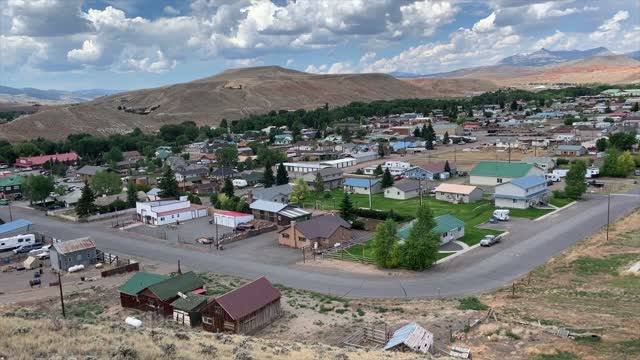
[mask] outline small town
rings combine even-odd
[[[536,71],[558,72],[576,62],[614,61],[640,71],[632,39],[622,50],[547,50],[510,56],[485,69],[495,81],[483,88],[456,72],[479,70],[473,66],[434,77],[399,72],[403,67],[381,74],[359,67],[336,73],[312,64],[303,72],[272,65],[226,70],[212,77],[158,88],[122,91],[55,103],[40,95],[0,92],[0,359],[342,359],[521,359],[525,360],[638,359],[640,350],[640,77],[617,80],[621,69],[588,71],[611,71],[611,80],[544,80]],[[132,18],[110,5],[99,11],[84,4],[78,9],[102,37],[98,17],[102,11],[139,23],[192,17],[180,6],[167,5],[158,19]],[[480,34],[492,31],[501,10],[530,9],[532,5],[501,5],[470,2],[493,11],[466,30]],[[592,33],[619,30],[623,22],[638,23],[638,16],[622,10]],[[282,98],[288,85],[289,104],[255,105],[255,93],[268,83],[273,98]],[[43,14],[15,15],[26,10],[12,3],[12,31],[18,33],[20,19],[50,21]],[[133,66],[159,66],[173,55],[160,51],[155,64],[129,62],[130,68],[107,71],[114,74],[137,74]],[[354,98],[325,89],[325,77],[343,91],[364,93],[389,87],[390,95],[368,93]],[[80,61],[99,39],[68,52],[66,62]],[[417,90],[419,79],[442,93],[422,96]],[[294,30],[253,24],[284,37]],[[564,17],[573,10],[544,2]],[[355,77],[388,76],[354,85]],[[215,85],[215,97],[197,92]],[[304,99],[311,84],[320,95]],[[227,100],[240,96],[240,112]],[[267,1],[284,13],[290,6]],[[204,113],[200,102],[220,113]],[[439,1],[436,6],[471,6]],[[71,125],[56,126],[63,115]],[[404,23],[408,6],[400,6]],[[465,89],[446,94],[453,85]]]

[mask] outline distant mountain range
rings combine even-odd
[[[582,60],[595,57],[616,57],[623,56],[640,61],[640,50],[619,55],[618,56],[603,46],[586,50],[562,50],[556,51],[543,48],[537,51],[526,54],[518,54],[504,58],[494,66],[503,66],[523,67],[522,72],[528,67],[537,67],[552,66],[560,64]],[[397,78],[418,78],[435,77],[442,78],[447,77],[452,74],[456,75],[462,72],[468,72],[473,69],[490,68],[493,66],[479,67],[465,68],[443,73],[422,74],[406,72],[393,72],[388,74]]]
[[[56,90],[54,89],[45,90],[33,88],[16,88],[4,86],[0,86],[0,100],[10,101],[25,102],[64,103],[79,103],[89,101],[102,96],[112,95],[123,91],[120,90],[98,89],[92,89],[73,91]]]

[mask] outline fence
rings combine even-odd
[[[131,260],[126,258],[122,258],[117,255],[112,254],[97,250],[96,259],[100,262],[106,264],[111,264],[115,263],[116,267],[120,267],[120,263],[126,263],[127,265],[132,264]]]
[[[361,348],[376,348],[381,347],[386,344],[389,339],[389,335],[386,323],[380,328],[376,328],[375,325],[368,326],[364,326],[345,338],[341,341],[342,345],[347,346]]]
[[[369,264],[374,263],[374,259],[370,257],[364,255],[364,246],[361,242],[354,240],[340,242],[340,246],[325,250],[322,254],[322,258],[329,258],[334,259],[351,261],[364,263]],[[348,250],[355,245],[363,245],[363,254],[354,254]]]
[[[126,265],[107,270],[101,272],[101,277],[107,277],[119,274],[136,271],[139,271],[139,263],[135,262],[134,263],[130,263]]]

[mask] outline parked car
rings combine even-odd
[[[242,224],[238,224],[236,228],[236,231],[243,231],[255,229],[255,227],[253,224],[249,223],[240,223]]]
[[[640,169],[636,169],[638,170],[635,170],[634,175],[636,176],[640,176]]]
[[[213,242],[211,238],[203,237],[197,240],[198,243],[203,244],[212,244]]]
[[[480,242],[480,246],[483,247],[489,247],[495,244],[500,241],[500,240],[499,236],[490,235],[486,235]]]
[[[47,253],[50,251],[51,245],[47,245],[40,248],[34,249],[29,251],[29,255],[37,255],[43,253]]]
[[[9,205],[10,203],[11,202],[7,199],[0,199],[0,205]]]
[[[35,244],[23,245],[13,250],[14,254],[18,254],[27,253],[31,251],[32,250],[41,248],[44,245],[41,243],[33,243]]]
[[[9,166],[5,164],[1,164],[3,165],[0,165],[0,169],[5,169],[9,168]]]

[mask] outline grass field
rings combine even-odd
[[[430,206],[436,216],[450,214],[465,222],[465,237],[461,240],[470,246],[477,244],[484,236],[489,234],[496,235],[500,233],[499,231],[477,228],[476,226],[489,220],[492,215],[494,208],[487,199],[471,204],[453,204],[438,200],[432,197],[424,196],[422,201]],[[416,209],[420,202],[419,198],[407,200],[396,200],[384,198],[383,194],[376,194],[372,196],[372,205],[374,209],[389,211],[390,209],[399,214],[415,217]],[[329,197],[318,196],[313,192],[303,203],[307,207],[313,206],[319,202],[324,210],[338,209],[344,194],[340,188],[324,194],[329,194]],[[355,207],[369,207],[369,199],[368,195],[353,194],[350,197]]]
[[[544,215],[554,210],[550,209],[529,208],[527,208],[529,209],[508,209],[510,210],[509,215],[513,217],[518,217],[530,219],[532,220]]]
[[[363,255],[367,259],[373,259],[374,255],[372,245],[372,240],[371,240],[363,244],[357,244],[347,249],[343,250],[346,254],[348,254],[358,259],[362,259]],[[439,252],[438,255],[438,260],[442,259],[454,253],[447,253]]]
[[[549,203],[557,207],[561,207],[565,206],[574,201],[574,200],[571,199],[561,198],[552,197],[549,201]]]

